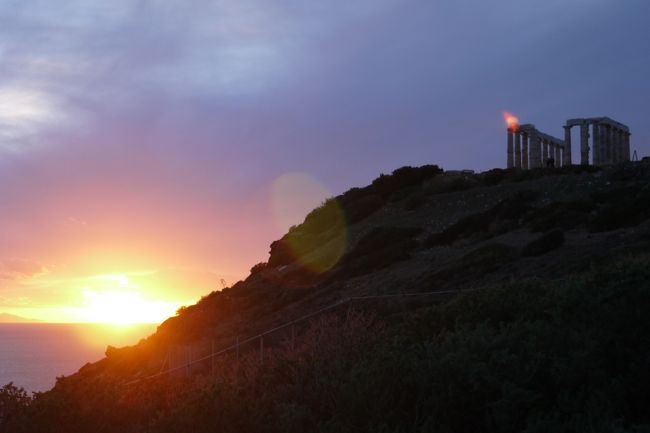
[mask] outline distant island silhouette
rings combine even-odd
[[[0,313],[0,323],[39,323],[40,321],[11,314],[7,313]]]

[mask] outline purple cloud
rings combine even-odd
[[[504,165],[504,129],[500,113],[506,109],[558,136],[565,118],[606,114],[631,126],[633,146],[642,156],[650,151],[650,127],[647,122],[650,61],[643,53],[650,34],[646,21],[650,8],[646,0],[551,1],[544,4],[509,0],[496,3],[468,0],[435,2],[386,0],[320,2],[243,0],[153,2],[119,0],[104,2],[26,0],[0,4],[0,260],[15,257],[55,266],[73,266],[93,272],[84,260],[110,252],[121,267],[120,257],[130,257],[132,270],[190,268],[207,277],[232,281],[244,275],[253,263],[265,259],[269,243],[283,233],[273,220],[268,191],[274,179],[286,172],[308,172],[336,194],[403,165],[437,163],[446,168],[484,169]],[[193,297],[204,292],[193,283]]]

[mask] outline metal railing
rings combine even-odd
[[[217,351],[214,350],[214,341],[211,341],[211,352],[207,355],[201,356],[195,359],[191,358],[191,346],[187,347],[190,351],[186,361],[177,366],[171,366],[172,355],[170,350],[161,367],[161,371],[157,373],[130,381],[123,385],[128,386],[145,381],[168,375],[177,372],[184,371],[189,374],[191,367],[205,362],[211,360],[211,369],[214,374],[214,359],[230,352],[234,352],[238,360],[240,349],[243,345],[259,340],[260,360],[262,363],[264,359],[264,338],[278,331],[291,327],[291,333],[292,345],[295,338],[295,326],[315,317],[340,307],[356,301],[389,299],[400,298],[409,298],[425,296],[457,294],[467,292],[482,290],[482,288],[473,288],[475,289],[437,291],[364,296],[348,297],[327,306],[295,319],[274,327],[268,329],[260,333],[241,340],[237,337],[235,343]],[[168,366],[167,370],[164,366]]]

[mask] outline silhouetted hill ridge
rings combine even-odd
[[[650,422],[644,414],[646,370],[628,367],[650,356],[644,308],[650,304],[647,282],[650,265],[650,161],[602,168],[578,166],[527,171],[495,169],[483,173],[445,172],[436,166],[404,167],[327,201],[306,216],[305,221],[271,244],[268,261],[253,266],[249,276],[231,287],[211,293],[160,325],[156,333],[133,347],[108,349],[106,358],[62,379],[33,406],[45,414],[52,403],[77,409],[56,409],[80,420],[66,422],[67,431],[94,431],[100,418],[117,426],[105,431],[124,431],[126,421],[102,414],[103,405],[129,411],[134,431],[215,431],[216,425],[225,431],[379,431],[381,425],[392,426],[387,431],[523,431],[526,425],[538,427],[529,431],[585,431],[584,425],[611,426],[617,415],[637,426]],[[216,375],[185,380],[172,375],[160,380],[142,382],[126,391],[123,384],[162,371],[174,349],[209,342],[220,348],[349,297],[440,291],[461,291],[485,289],[475,295],[445,296],[433,301],[360,304],[358,313],[326,322],[307,331],[293,349],[269,340],[269,362],[259,366],[254,356],[234,365],[232,356],[219,361]],[[256,405],[257,415],[269,417],[266,422],[254,423],[237,402]],[[354,414],[339,406],[322,409],[321,399],[348,399]],[[226,425],[195,411],[208,404],[212,413],[228,413]],[[374,413],[363,408],[370,395],[383,396],[374,403],[383,408]],[[585,383],[604,399],[591,400],[582,398]],[[421,414],[408,429],[404,423],[415,418],[405,414],[414,406]],[[93,394],[99,386],[105,391],[81,404],[79,396]],[[563,382],[570,390],[567,402],[548,401],[562,398]],[[51,426],[62,420],[57,414],[43,417]],[[148,430],[154,412],[160,423]],[[627,386],[614,397],[616,382]],[[586,357],[573,356],[572,348],[579,348]],[[354,389],[366,390],[366,396],[354,394]],[[619,381],[599,381],[609,375]],[[593,367],[581,370],[583,360]],[[409,400],[419,394],[424,400]]]

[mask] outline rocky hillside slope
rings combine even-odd
[[[51,425],[66,426],[50,431],[159,431],[216,431],[213,427],[181,426],[176,430],[150,426],[152,413],[174,413],[167,404],[151,396],[167,395],[181,381],[195,396],[206,390],[195,382],[200,373],[187,378],[167,377],[153,385],[136,382],[142,394],[135,395],[125,384],[157,373],[169,366],[170,348],[209,342],[218,348],[230,346],[239,337],[243,339],[346,298],[388,294],[466,291],[485,288],[484,293],[500,293],[516,305],[523,302],[516,294],[502,292],[504,287],[537,287],[531,298],[546,296],[540,286],[557,288],[615,265],[650,252],[650,163],[641,161],[608,168],[578,167],[524,171],[495,169],[484,173],[444,172],[436,166],[405,167],[376,179],[370,186],[353,189],[326,202],[306,216],[305,221],[271,244],[268,260],[253,267],[249,276],[231,287],[211,293],[163,323],[153,335],[130,348],[107,348],[107,358],[86,366],[72,376],[59,379],[55,388],[32,402],[29,409]],[[429,329],[434,336],[443,331],[440,308],[450,308],[443,315],[455,316],[463,302],[468,311],[477,307],[464,296],[450,302],[447,296],[391,306],[360,305],[352,324],[332,322],[330,329],[342,328],[359,347],[372,346],[374,332],[362,332],[369,314],[381,322],[381,329],[415,321],[419,324],[406,333],[412,338],[417,329]],[[329,352],[318,360],[355,359],[350,351],[341,356],[333,347],[347,347],[344,341],[324,340]],[[111,415],[116,401],[133,412],[128,429]],[[491,428],[483,422],[440,431],[523,431]],[[430,431],[417,422],[408,428],[386,421],[393,431]],[[293,351],[278,357],[275,366],[297,362]],[[216,369],[237,375],[236,384],[245,379],[230,371],[232,360],[227,365],[219,364]],[[370,427],[355,431],[380,431],[381,419]],[[313,339],[325,338],[315,330],[305,332]],[[186,411],[196,409],[185,397]],[[458,392],[471,392],[473,384],[465,384],[467,388]],[[506,313],[513,317],[525,313],[512,311]],[[281,376],[273,378],[275,384],[282,382]],[[257,368],[251,376],[259,379]],[[293,431],[288,428],[268,431]]]
[[[446,173],[434,166],[398,169],[391,175],[382,175],[366,188],[356,188],[326,202],[307,216],[303,224],[293,228],[281,239],[272,243],[268,261],[254,266],[248,278],[223,291],[212,293],[163,324],[148,344],[180,343],[207,337],[231,342],[233,335],[250,335],[288,319],[313,310],[345,297],[381,294],[476,288],[529,279],[559,279],[607,261],[610,256],[644,250],[650,240],[650,163],[637,163],[602,170],[591,167],[576,167],[550,170],[512,171],[497,169],[480,174]]]

